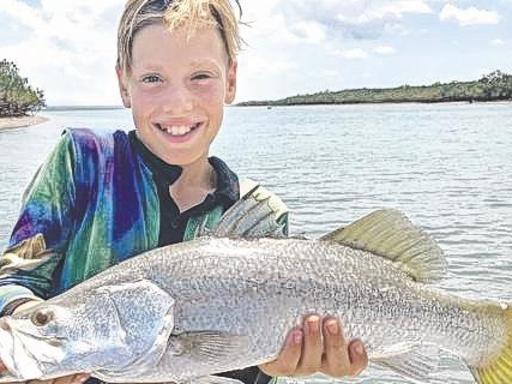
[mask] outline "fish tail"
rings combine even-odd
[[[505,325],[506,330],[504,346],[488,364],[482,367],[469,367],[477,383],[486,384],[507,384],[512,383],[512,307],[504,308],[502,315],[504,315]]]

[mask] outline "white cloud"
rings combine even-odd
[[[428,14],[433,12],[429,5],[424,0],[401,0],[399,1],[386,1],[364,2],[360,1],[351,3],[361,3],[360,7],[352,8],[352,12],[347,13],[343,12],[338,13],[337,18],[341,21],[348,24],[358,25],[370,23],[377,20],[381,20],[401,18],[406,14]]]
[[[466,9],[463,9],[451,4],[446,4],[443,8],[439,16],[441,21],[450,22],[455,22],[462,26],[493,24],[498,24],[500,20],[500,16],[497,12],[488,10],[478,9],[475,7],[470,7]]]
[[[498,39],[494,39],[491,41],[491,45],[499,47],[500,46],[501,46],[505,45],[505,41],[501,39],[497,38]]]
[[[381,55],[390,55],[395,53],[396,51],[393,47],[389,46],[378,46],[373,49],[374,52]]]
[[[21,69],[22,74],[30,79],[31,84],[44,90],[48,105],[65,104],[120,104],[116,83],[114,67],[116,55],[116,17],[120,14],[125,0],[104,0],[100,2],[92,2],[88,0],[42,0],[39,6],[29,6],[21,0],[2,0],[0,15],[6,20],[16,25],[22,25],[30,31],[22,36],[17,36],[14,43],[0,45],[0,51],[3,57],[16,62]]]
[[[343,57],[344,58],[350,60],[354,60],[367,59],[369,55],[366,51],[360,48],[353,48],[355,49],[340,50],[336,50],[332,51],[332,54]]]
[[[313,7],[310,0],[282,0],[275,10],[282,12],[291,23],[303,20],[314,21],[323,25],[331,32],[331,37],[340,35],[340,30],[344,35],[359,39],[373,39],[379,36],[390,26],[397,25],[406,15],[421,14],[431,14],[433,11],[426,0],[342,0],[315,0]]]
[[[324,41],[326,37],[326,28],[321,24],[317,22],[313,21],[301,21],[296,23],[290,27],[290,32],[297,38],[299,43],[305,42],[306,43],[318,44]]]

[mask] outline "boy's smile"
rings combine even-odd
[[[184,166],[207,160],[209,146],[217,134],[222,122],[224,103],[230,103],[234,99],[236,87],[236,63],[229,60],[221,36],[214,27],[202,27],[188,37],[186,28],[180,28],[171,32],[162,24],[153,24],[145,27],[134,36],[131,69],[129,73],[118,72],[125,106],[131,107],[134,121],[139,138],[153,153],[168,163]]]

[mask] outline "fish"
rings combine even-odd
[[[278,355],[289,331],[301,323],[306,314],[337,317],[342,323],[347,338],[360,338],[366,346],[370,363],[392,370],[415,382],[428,382],[440,351],[447,351],[465,362],[477,383],[500,384],[512,382],[512,309],[508,304],[486,300],[475,300],[448,293],[432,286],[447,272],[447,262],[442,250],[430,235],[415,225],[401,212],[391,209],[381,209],[317,239],[282,236],[268,199],[244,198],[228,210],[214,230],[201,229],[200,237],[193,240],[152,250],[124,261],[48,300],[0,319],[0,359],[8,370],[0,374],[0,382],[49,379],[85,371],[104,382],[119,383],[235,384],[241,382],[215,374],[261,364],[274,360]]]

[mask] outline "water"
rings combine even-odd
[[[354,220],[376,209],[387,207],[398,208],[433,235],[445,251],[449,262],[449,275],[439,286],[473,298],[490,298],[512,302],[512,170],[512,105],[508,103],[490,104],[394,105],[328,106],[276,108],[227,108],[224,126],[211,152],[224,159],[238,174],[258,180],[283,198],[292,211],[291,232],[317,236]],[[128,130],[133,129],[129,111],[116,110],[112,111],[71,111],[46,113],[51,121],[39,126],[0,132],[0,247],[5,246],[9,233],[18,213],[21,193],[34,172],[53,146],[64,127],[112,127]],[[440,372],[435,375],[441,382],[469,383],[473,380],[462,363],[443,355]],[[377,383],[405,383],[410,382],[385,371],[371,369],[354,382]]]

